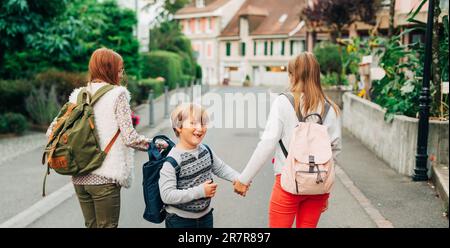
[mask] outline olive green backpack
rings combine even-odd
[[[42,159],[42,164],[47,163],[47,170],[44,178],[43,187],[43,196],[45,196],[45,186],[47,174],[50,174],[50,168],[59,174],[64,175],[78,176],[85,175],[100,167],[109,151],[120,133],[120,128],[116,133],[103,152],[100,147],[99,138],[95,125],[93,106],[103,95],[115,87],[111,85],[107,85],[100,88],[92,97],[84,87],[78,95],[76,104],[68,102],[62,107],[57,117],[57,121],[53,128],[44,152]]]

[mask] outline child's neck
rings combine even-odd
[[[176,146],[177,148],[185,150],[193,150],[198,148],[198,145],[192,145],[186,142],[183,142],[181,139],[178,144]]]

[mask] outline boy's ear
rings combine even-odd
[[[182,128],[179,128],[177,127],[175,128],[178,133],[181,133]]]

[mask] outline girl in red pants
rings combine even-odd
[[[269,211],[269,227],[281,227],[288,228],[292,227],[294,219],[296,219],[296,227],[316,227],[321,214],[327,207],[329,194],[313,195],[294,195],[283,190],[280,185],[280,175],[286,159],[280,146],[279,141],[288,146],[294,129],[298,124],[298,116],[306,116],[311,113],[323,113],[326,100],[330,103],[331,107],[322,124],[327,127],[330,139],[334,161],[341,148],[341,127],[339,115],[339,108],[329,99],[325,96],[320,83],[320,67],[314,55],[305,51],[289,62],[288,68],[291,98],[294,99],[294,108],[286,95],[280,95],[273,101],[264,132],[255,150],[246,167],[234,185],[236,192],[245,196],[249,184],[266,162],[274,156],[274,166],[275,182],[271,197]]]

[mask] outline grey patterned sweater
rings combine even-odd
[[[167,204],[166,209],[167,213],[172,213],[184,218],[191,218],[195,219],[200,218],[211,211],[210,198],[206,198],[202,184],[206,181],[212,179],[213,174],[221,178],[231,182],[237,179],[240,174],[226,164],[212,151],[214,164],[211,164],[210,155],[207,149],[204,145],[200,145],[195,150],[183,150],[174,146],[168,155],[174,158],[180,167],[179,178],[176,177],[175,170],[171,164],[166,162],[161,169],[159,183],[161,197],[164,203]]]

